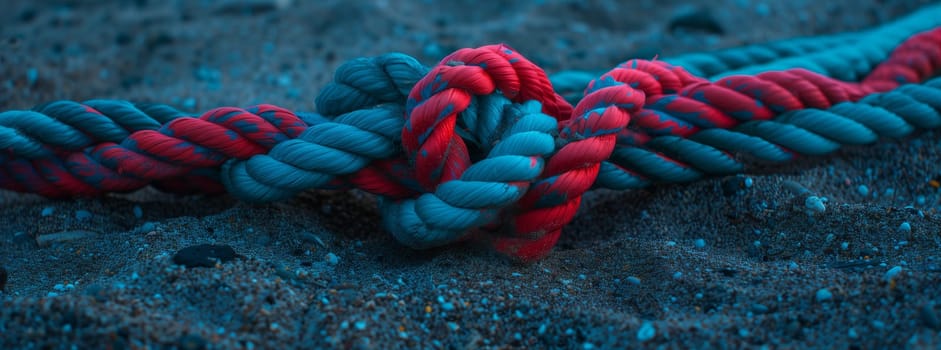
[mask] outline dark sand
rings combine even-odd
[[[928,182],[941,176],[941,137],[934,131],[769,168],[749,169],[752,186],[730,194],[725,189],[743,179],[732,177],[626,192],[592,193],[550,257],[530,265],[519,265],[469,243],[430,251],[409,251],[382,231],[372,197],[358,193],[309,192],[291,201],[256,206],[226,198],[177,197],[150,191],[91,200],[55,201],[6,192],[0,195],[0,261],[10,277],[0,297],[0,349],[60,348],[101,349],[151,348],[287,349],[292,348],[739,348],[936,349],[941,347],[941,217],[938,190]],[[698,1],[638,1],[630,7],[609,2],[544,1],[501,7],[487,1],[381,1],[347,4],[343,1],[108,1],[5,1],[0,18],[0,110],[23,109],[58,99],[116,98],[167,103],[193,111],[266,102],[301,111],[313,111],[313,98],[343,60],[395,51],[412,54],[429,65],[453,49],[505,41],[546,69],[607,69],[630,57],[665,56],[764,41],[869,28],[913,11],[927,1]],[[170,261],[176,250],[200,243],[228,244],[244,257],[209,268],[183,268]],[[666,32],[671,16],[707,3],[724,34]],[[804,197],[785,188],[790,180],[829,200],[823,213],[805,214]],[[60,231],[84,232],[84,237],[39,247],[36,238]],[[886,279],[893,266],[902,271]]]

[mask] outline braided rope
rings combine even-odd
[[[854,81],[864,76],[874,67],[884,60],[891,49],[913,34],[926,31],[941,25],[941,18],[936,14],[941,10],[941,6],[934,5],[925,8],[895,22],[866,31],[805,38],[788,39],[766,44],[760,44],[703,53],[693,53],[678,56],[665,60],[669,63],[683,67],[693,74],[712,80],[731,75],[751,75],[767,71],[788,69],[801,67],[842,81]]]
[[[881,137],[901,137],[917,129],[941,128],[941,78],[918,84],[941,70],[941,32],[940,28],[914,35],[902,43],[859,83],[842,81],[802,68],[724,77],[713,82],[665,61],[629,60],[590,82],[574,109],[555,89],[543,70],[504,44],[458,50],[429,70],[409,56],[397,53],[350,61],[339,68],[334,79],[316,99],[318,113],[296,113],[270,104],[245,108],[221,107],[193,117],[167,106],[107,100],[53,102],[27,111],[0,112],[0,187],[59,198],[135,190],[148,185],[178,193],[226,191],[245,201],[279,201],[306,190],[359,188],[378,195],[386,228],[402,243],[420,249],[475,237],[489,240],[497,250],[523,260],[538,259],[549,252],[578,209],[583,193],[592,188],[635,189],[657,182],[687,182],[710,176],[742,172],[744,165],[737,154],[777,163],[801,155],[823,155],[845,144],[869,144]]]
[[[766,72],[754,76],[740,75],[709,82],[682,69],[662,62],[639,60],[628,61],[602,76],[600,81],[613,80],[629,84],[647,93],[645,108],[635,115],[634,123],[622,132],[622,140],[609,161],[605,162],[596,187],[619,189],[644,187],[653,182],[688,182],[708,176],[740,172],[744,165],[735,159],[735,154],[748,154],[762,160],[781,161],[792,159],[796,154],[819,155],[834,151],[841,144],[860,144],[874,142],[877,135],[898,137],[911,132],[910,123],[922,128],[932,128],[937,124],[936,113],[919,101],[905,97],[902,91],[870,96],[856,105],[846,104],[878,91],[888,91],[903,83],[920,81],[934,74],[941,65],[941,30],[937,29],[914,36],[894,50],[890,58],[878,67],[860,84],[843,83],[803,69]],[[874,120],[872,111],[862,112],[867,104],[897,113],[903,113],[902,109],[918,108],[920,113],[904,113],[904,120],[890,113],[881,113],[880,119]],[[905,88],[907,92],[920,91],[923,100],[931,100],[924,88]]]
[[[941,5],[933,5],[924,8],[902,19],[871,30],[854,33],[844,33],[822,36],[789,39],[706,52],[689,53],[664,59],[667,63],[682,67],[692,74],[711,80],[733,75],[753,75],[768,71],[804,68],[842,81],[857,81],[866,76],[872,69],[885,60],[891,50],[912,35],[941,26],[941,18],[937,14],[941,9]],[[552,82],[558,92],[574,105],[580,99],[583,88],[594,78],[601,75],[603,71],[592,72],[569,70],[552,75]]]

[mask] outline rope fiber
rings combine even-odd
[[[316,100],[317,113],[299,112],[265,104],[244,108],[220,107],[195,116],[166,105],[135,103],[121,100],[57,101],[26,110],[0,112],[0,188],[55,198],[92,197],[112,192],[131,192],[147,186],[174,193],[226,193],[251,203],[284,200],[309,189],[359,189],[378,195],[384,226],[401,244],[420,249],[471,239],[484,240],[504,254],[526,262],[546,256],[577,211],[583,194],[592,188],[637,189],[656,183],[680,183],[745,171],[745,161],[784,162],[799,156],[829,154],[844,145],[872,144],[882,137],[900,138],[918,129],[941,128],[941,78],[929,80],[941,71],[941,26],[926,10],[894,24],[867,32],[781,42],[679,57],[668,61],[631,59],[600,75],[583,72],[564,72],[552,77],[506,44],[460,49],[430,68],[402,53],[355,59],[340,66]],[[582,83],[577,94],[573,82]]]

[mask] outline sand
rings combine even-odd
[[[53,200],[9,192],[0,193],[0,264],[8,277],[0,297],[0,349],[144,349],[437,348],[470,349],[535,348],[752,348],[929,349],[941,347],[941,210],[939,191],[930,181],[941,178],[941,134],[925,130],[902,139],[843,149],[828,156],[808,157],[781,166],[748,168],[746,174],[623,192],[593,191],[551,255],[533,264],[517,264],[473,242],[418,252],[398,244],[382,229],[374,198],[360,192],[310,191],[288,201],[253,205],[224,196],[174,196],[151,190],[93,199]],[[9,1],[0,12],[0,110],[24,109],[58,99],[114,98],[166,103],[192,111],[265,102],[300,111],[313,111],[313,99],[343,61],[398,50],[430,64],[454,49],[505,41],[551,73],[563,69],[605,70],[631,57],[652,58],[766,41],[871,28],[915,10],[927,1],[640,1],[630,6],[609,2],[543,1],[498,5],[494,2],[375,1],[109,1]],[[173,262],[177,251],[200,243],[230,246],[237,256],[210,267],[186,268]],[[669,31],[671,18],[706,5],[722,32]],[[804,201],[809,194],[827,198],[824,211],[808,213]],[[796,194],[795,183],[810,193]]]

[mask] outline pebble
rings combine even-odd
[[[904,222],[900,224],[899,229],[902,232],[906,233],[911,232],[911,226],[909,222]]]
[[[700,248],[702,248],[706,246],[706,243],[704,239],[700,238],[701,239],[696,239],[694,242],[695,247]]]
[[[822,302],[831,300],[833,297],[832,293],[827,289],[826,288],[822,288],[816,292],[816,299],[818,302]]]
[[[443,311],[453,311],[455,308],[453,303],[449,302],[446,302],[440,305]]]
[[[55,210],[53,207],[44,207],[41,212],[41,216],[46,217],[50,216],[54,214]]]
[[[53,289],[58,292],[64,292],[74,290],[74,288],[75,288],[73,284],[69,283],[70,284],[57,284],[53,286]]]
[[[178,251],[173,255],[172,260],[176,265],[183,265],[189,268],[200,267],[214,267],[217,261],[223,263],[234,259],[237,255],[232,247],[225,245],[201,244],[184,248]]]
[[[860,195],[864,196],[868,196],[869,194],[869,188],[865,185],[860,185],[859,187],[858,185],[857,191]]]
[[[639,285],[641,284],[641,280],[637,277],[633,276],[630,276],[626,278],[626,280],[627,282],[635,285]]]
[[[823,201],[820,197],[816,196],[808,196],[805,201],[805,206],[808,210],[808,213],[821,213],[825,212],[826,208]]]
[[[27,69],[26,77],[27,79],[27,83],[29,86],[33,86],[36,82],[37,81],[39,76],[38,69],[34,68],[35,67],[31,67]]]
[[[338,256],[331,252],[327,254],[325,258],[328,263],[332,265],[337,265],[339,261]]]
[[[143,212],[140,206],[139,205],[135,205],[133,208],[133,212],[134,216],[138,219],[141,219],[143,215]]]
[[[885,273],[884,278],[886,281],[890,281],[896,277],[902,271],[902,267],[900,266],[894,266],[894,267],[890,269]]]
[[[642,342],[645,342],[655,337],[656,333],[656,329],[651,322],[648,321],[643,323],[637,333],[637,339]]]

